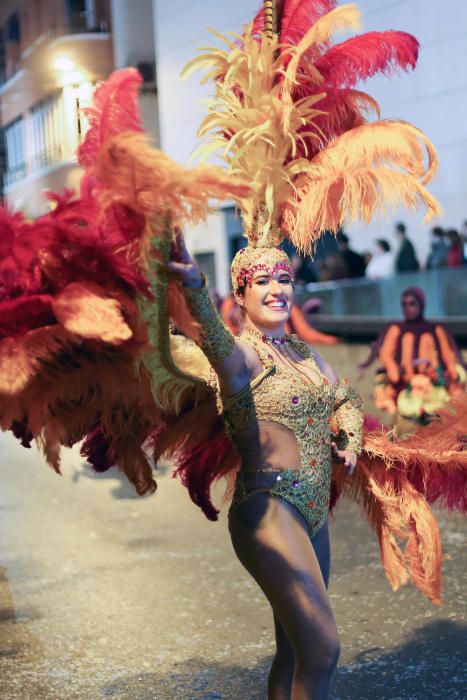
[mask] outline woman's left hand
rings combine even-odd
[[[333,453],[338,459],[341,459],[348,468],[349,475],[352,475],[355,469],[357,462],[357,454],[349,450],[339,450],[335,442],[332,442],[331,445]]]

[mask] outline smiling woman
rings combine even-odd
[[[333,452],[353,473],[361,446],[362,412],[360,397],[347,383],[339,380],[327,363],[296,337],[285,334],[285,327],[292,309],[294,293],[293,272],[287,255],[278,248],[246,248],[239,251],[232,264],[232,284],[237,301],[243,310],[245,322],[242,334],[235,339],[221,323],[209,298],[202,275],[187,250],[179,231],[168,267],[183,285],[191,314],[204,325],[200,346],[213,368],[225,427],[241,458],[229,519],[232,542],[239,559],[263,589],[273,608],[276,626],[277,650],[270,677],[271,693],[283,692],[286,698],[293,685],[297,697],[326,697],[332,673],[338,659],[338,635],[326,590],[329,573],[329,546],[327,524],[330,501]],[[332,439],[330,420],[333,413],[341,440],[340,450]]]

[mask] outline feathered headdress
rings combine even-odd
[[[425,187],[436,171],[437,157],[434,147],[419,129],[403,121],[385,120],[367,121],[368,112],[380,113],[374,98],[354,88],[357,83],[377,73],[386,74],[415,67],[419,44],[413,36],[399,31],[372,32],[356,36],[338,44],[331,43],[334,32],[354,30],[359,26],[360,12],[353,3],[336,8],[336,0],[265,0],[263,8],[241,35],[230,38],[213,32],[227,47],[223,49],[208,48],[186,66],[185,75],[200,67],[206,72],[203,82],[214,81],[216,95],[208,101],[208,111],[198,133],[206,139],[198,149],[203,158],[215,151],[221,154],[230,172],[251,183],[253,193],[240,200],[244,226],[250,247],[276,246],[285,234],[298,249],[308,253],[324,231],[337,231],[344,221],[369,220],[375,215],[401,204],[410,208],[426,205],[428,219],[440,214],[439,204]]]

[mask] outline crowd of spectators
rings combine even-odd
[[[342,230],[335,236],[324,237],[324,247],[319,251],[314,262],[295,254],[292,258],[297,281],[304,283],[354,278],[384,279],[399,273],[417,271],[423,268],[431,270],[447,267],[456,267],[467,263],[467,219],[463,224],[460,234],[456,229],[444,229],[438,226],[431,229],[429,253],[425,262],[421,264],[413,244],[408,236],[405,224],[401,222],[396,223],[394,229],[397,245],[393,248],[388,240],[382,238],[375,240],[372,250],[361,254],[352,249],[349,237]]]

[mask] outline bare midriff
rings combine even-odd
[[[295,436],[290,429],[283,425],[273,421],[258,420],[236,433],[236,445],[241,457],[241,468],[246,471],[253,471],[258,469],[277,470],[300,467],[300,451]]]

